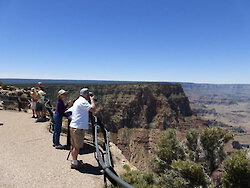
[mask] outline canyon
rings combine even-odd
[[[245,147],[250,146],[250,88],[250,84],[203,84],[183,83],[182,85],[185,92],[189,99],[191,108],[196,115],[200,117],[206,121],[208,125],[213,126],[220,126],[230,130],[234,132],[234,141],[238,142]]]
[[[210,126],[221,126],[226,128],[235,132],[235,140],[248,145],[250,125],[250,116],[250,85],[227,85],[205,84],[181,83],[157,83],[135,82],[128,83],[126,82],[99,82],[69,83],[57,83],[44,83],[46,93],[54,107],[57,94],[60,89],[64,89],[68,91],[68,99],[73,100],[79,98],[79,92],[82,87],[88,87],[97,99],[97,111],[96,115],[110,132],[111,140],[118,146],[129,161],[139,169],[145,171],[150,171],[151,167],[150,161],[154,156],[157,141],[163,131],[169,128],[174,128],[178,130],[180,140],[185,131],[193,128],[198,129]],[[17,86],[27,90],[35,85],[35,83],[27,83]]]

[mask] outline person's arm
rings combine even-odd
[[[72,107],[72,101],[70,99],[66,104],[66,111],[71,105]]]
[[[93,113],[95,113],[96,109],[96,106],[94,100],[94,96],[90,96],[90,102],[92,107],[91,107],[89,111]]]

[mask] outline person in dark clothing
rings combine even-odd
[[[61,89],[58,93],[58,99],[56,103],[56,111],[53,117],[55,125],[54,127],[53,140],[53,146],[57,149],[63,149],[63,147],[60,143],[60,136],[62,124],[62,120],[64,115],[65,115],[65,111],[66,111],[70,102],[70,101],[65,105],[63,100],[67,97],[67,92],[65,90]]]

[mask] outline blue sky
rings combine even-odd
[[[37,78],[60,79],[107,80],[185,82],[206,83],[243,83],[250,84],[250,0],[244,0],[21,0],[0,0],[0,78]]]

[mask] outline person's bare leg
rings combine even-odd
[[[33,108],[32,111],[33,117],[35,117],[35,110]]]
[[[46,109],[43,109],[41,116],[42,114],[42,118],[46,118]]]
[[[72,157],[72,159],[76,161],[79,153],[80,149],[79,149],[75,147],[73,147],[71,151]]]
[[[41,111],[37,111],[38,117],[39,118],[43,117],[42,116],[42,112]]]

